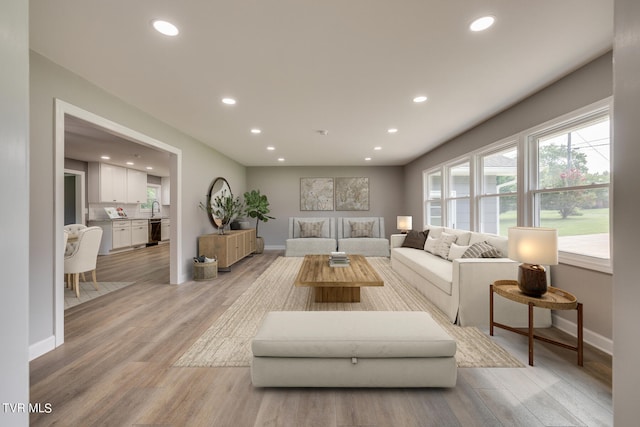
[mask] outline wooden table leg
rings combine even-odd
[[[529,365],[532,366],[535,364],[533,362],[534,358],[534,349],[533,351],[534,342],[533,315],[534,307],[533,303],[529,303],[528,306],[528,342],[529,350],[528,348],[529,354]]]
[[[490,336],[494,336],[494,321],[493,323],[494,317],[494,293],[493,284],[490,284]]]
[[[578,327],[577,336],[578,344],[577,342],[578,362],[578,366],[583,366],[583,304],[578,302],[577,307],[577,319]]]

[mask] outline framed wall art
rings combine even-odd
[[[300,211],[330,211],[334,210],[334,178],[300,178]]]
[[[335,178],[335,205],[337,211],[369,211],[369,178],[365,177],[341,177],[339,178]]]

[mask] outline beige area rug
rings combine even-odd
[[[135,282],[97,282],[99,290],[96,290],[92,282],[80,282],[80,298],[77,298],[75,292],[65,287],[64,294],[64,309],[67,309],[109,293],[131,285]]]
[[[462,327],[451,324],[445,315],[412,286],[406,284],[391,268],[389,258],[367,258],[370,264],[377,270],[384,281],[384,287],[361,287],[361,303],[314,303],[313,288],[292,286],[303,259],[299,257],[279,257],[203,334],[173,365],[181,367],[248,367],[252,356],[250,344],[264,315],[271,311],[427,311],[457,342],[456,359],[459,367],[523,367],[524,365],[475,327]]]

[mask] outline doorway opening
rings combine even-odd
[[[55,250],[55,277],[54,330],[56,347],[64,343],[64,261],[63,226],[65,222],[65,121],[65,116],[73,117],[88,122],[111,134],[143,146],[169,153],[170,185],[170,217],[176,226],[170,227],[170,254],[169,283],[178,284],[186,280],[183,265],[178,261],[182,258],[181,229],[181,208],[180,204],[181,196],[181,179],[182,151],[177,148],[63,101],[56,98],[55,107],[55,169],[54,198]],[[85,191],[75,188],[74,192],[81,191]],[[82,204],[83,213],[86,205]]]

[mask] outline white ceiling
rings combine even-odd
[[[32,49],[138,108],[200,140],[246,166],[295,165],[403,165],[592,60],[611,48],[613,33],[613,0],[470,1],[466,0],[323,0],[184,1],[156,0],[30,0],[30,44]],[[182,32],[174,39],[155,33],[149,22],[157,17],[172,21]],[[496,24],[484,33],[471,33],[467,27],[474,18],[488,14],[496,16]],[[430,98],[423,104],[412,103],[413,96],[424,94]],[[238,99],[232,107],[219,102],[227,95]],[[249,133],[254,126],[263,130],[259,136]],[[391,126],[399,129],[395,135],[386,133]],[[320,129],[328,130],[326,137],[315,132]]]

